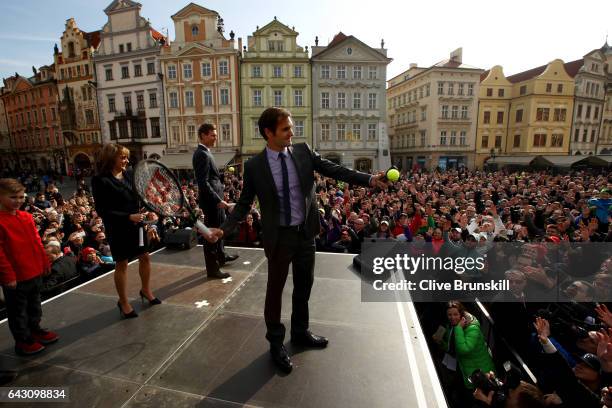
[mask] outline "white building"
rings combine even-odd
[[[589,155],[596,154],[596,147],[599,136],[600,125],[603,114],[605,98],[606,75],[604,69],[606,57],[600,50],[596,49],[585,55],[582,59],[569,64],[574,64],[577,71],[574,77],[575,82],[574,95],[574,106],[570,144],[570,155]],[[571,76],[575,72],[568,72]]]
[[[164,36],[152,28],[146,19],[140,16],[141,4],[130,0],[114,0],[104,11],[108,17],[108,21],[101,30],[100,46],[94,57],[96,72],[97,91],[101,130],[103,142],[117,142],[129,148],[135,161],[145,158],[163,156],[166,145],[166,137],[163,92],[159,66],[159,52],[166,40]]]
[[[378,49],[369,46],[352,36],[347,36],[339,32],[327,46],[318,46],[318,38],[312,50],[311,62],[312,66],[313,140],[314,148],[324,157],[331,160],[362,171],[385,170],[391,165],[386,126],[386,105],[385,90],[387,65],[391,62],[383,43]]]
[[[387,95],[389,136],[393,164],[405,170],[417,167],[432,169],[438,167],[442,168],[473,167],[475,156],[476,125],[478,113],[478,97],[481,69],[467,65],[462,62],[462,48],[451,53],[450,58],[429,67],[420,67],[412,63],[409,69],[388,81]]]

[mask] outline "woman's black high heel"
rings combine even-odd
[[[134,309],[129,313],[124,313],[119,302],[118,301],[117,305],[119,309],[121,318],[126,319],[139,317],[138,316]]]
[[[158,305],[162,303],[162,301],[156,297],[150,300],[147,298],[146,297],[142,291],[141,289],[139,293],[140,294],[141,300],[141,301],[144,305],[144,299],[146,298],[150,306]]]

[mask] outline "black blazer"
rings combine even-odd
[[[224,191],[223,176],[220,174],[210,150],[198,145],[197,149],[193,153],[192,163],[195,173],[195,177],[198,185],[199,195],[199,205],[201,209],[214,208],[222,200]]]
[[[133,226],[133,224],[129,219],[130,214],[139,213],[140,208],[138,196],[131,187],[131,174],[125,173],[123,174],[130,186],[127,185],[122,181],[109,174],[105,175],[94,176],[91,182],[96,211],[102,218],[107,232],[111,233],[122,227],[129,226]]]
[[[278,239],[278,228],[280,224],[280,208],[279,197],[267,158],[266,149],[245,163],[243,187],[238,203],[221,227],[226,235],[233,231],[239,221],[243,220],[250,210],[253,201],[256,195],[260,205],[264,248],[268,256],[275,247]],[[305,142],[288,147],[289,153],[295,163],[304,200],[305,216],[305,232],[308,238],[314,238],[319,232],[319,215],[316,198],[315,171],[325,176],[353,184],[369,186],[370,175],[345,168],[321,157],[318,153],[312,151]]]

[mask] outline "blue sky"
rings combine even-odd
[[[393,0],[368,1],[364,0],[253,1],[237,0],[230,1],[209,0],[196,2],[220,13],[224,20],[227,34],[232,29],[245,40],[259,26],[263,26],[275,17],[299,31],[298,44],[312,46],[318,34],[321,46],[325,44],[339,31],[355,36],[369,45],[378,47],[382,37],[393,61],[388,68],[388,78],[401,72],[414,62],[422,66],[429,66],[447,57],[454,48],[463,47],[464,63],[486,69],[498,64],[503,66],[506,75],[544,64],[556,58],[566,61],[577,59],[603,44],[607,32],[612,38],[612,0],[584,0],[580,2],[561,0],[469,0],[465,1],[435,0],[431,1]],[[52,63],[53,44],[58,42],[67,18],[74,17],[80,28],[86,31],[99,30],[107,20],[103,10],[112,0],[44,0],[1,0],[0,5],[0,77],[6,77],[16,72],[30,76],[32,67]],[[170,16],[186,5],[189,1],[159,0],[142,0],[142,16],[149,18],[156,29],[168,28],[172,40],[175,31]]]

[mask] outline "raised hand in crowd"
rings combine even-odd
[[[599,319],[609,327],[612,327],[612,313],[607,307],[605,304],[599,304],[595,307],[595,311],[597,314]]]

